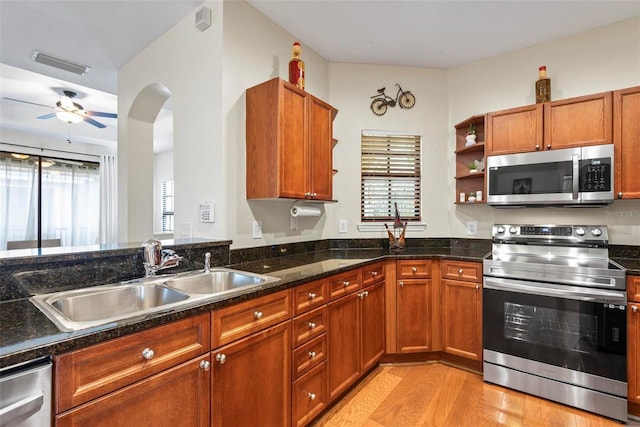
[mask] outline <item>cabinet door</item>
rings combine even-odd
[[[400,353],[424,352],[433,350],[431,329],[432,327],[432,284],[431,279],[411,279],[409,280],[402,280],[397,282],[397,305],[398,349]]]
[[[615,158],[615,191],[618,198],[631,199],[640,198],[640,175],[637,170],[637,165],[640,158],[640,86],[614,92],[614,130]]]
[[[288,321],[235,342],[212,352],[212,423],[213,427],[226,426],[286,426],[290,424],[291,384],[291,360],[290,337],[291,333],[290,322]]]
[[[332,173],[333,169],[332,162],[332,130],[333,108],[329,105],[318,99],[312,96],[308,96],[308,129],[309,157],[309,187],[313,199],[322,200],[332,200]]]
[[[358,294],[353,293],[328,304],[329,323],[328,336],[328,379],[330,400],[334,399],[350,386],[360,376],[360,342],[359,311],[360,307]]]
[[[280,127],[279,150],[280,155],[278,168],[279,178],[278,186],[279,192],[279,197],[296,198],[305,198],[305,193],[309,192],[308,173],[309,163],[308,165],[309,154],[307,142],[307,127],[306,100],[307,96],[304,92],[293,88],[289,85],[283,84],[281,90]]]
[[[442,293],[444,325],[443,347],[445,352],[477,361],[482,361],[482,293],[481,284],[463,281],[443,280],[443,295]]]
[[[205,366],[200,367],[202,362],[209,363],[209,355],[197,358],[94,400],[56,416],[55,427],[79,427],[90,426],[94,427],[139,426],[170,427],[180,426],[205,427],[210,426],[210,370]]]
[[[612,125],[613,121],[612,104],[612,92],[596,94],[557,101],[544,104],[544,125],[545,133],[544,137],[545,149],[557,149],[590,145],[608,144],[612,143]]]
[[[362,326],[361,339],[362,371],[363,373],[373,366],[376,365],[384,353],[385,345],[384,324],[385,326],[385,306],[384,302],[385,296],[384,282],[379,283],[365,288],[361,293],[361,328]]]
[[[627,346],[628,382],[628,401],[640,405],[640,304],[634,303],[629,303],[628,306]]]
[[[486,128],[486,141],[487,155],[492,155],[522,152],[528,152],[543,149],[543,104],[535,104],[527,106],[493,112],[488,114]]]

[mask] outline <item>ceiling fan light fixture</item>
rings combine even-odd
[[[23,160],[29,158],[30,156],[25,154],[17,153],[11,153],[11,156],[17,159]]]
[[[83,119],[83,118],[77,114],[73,113],[74,112],[62,111],[58,111],[60,112],[56,112],[56,117],[63,121],[64,121],[71,124],[72,123],[78,123],[84,120]]]
[[[66,71],[74,73],[79,75],[83,75],[91,69],[89,66],[84,65],[73,62],[65,59],[41,52],[36,50],[32,53],[31,58],[33,61],[56,68]]]

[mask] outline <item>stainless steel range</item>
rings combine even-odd
[[[606,226],[580,225],[501,225],[493,226],[492,235],[493,239],[492,252],[484,261],[483,321],[484,380],[627,422],[626,301],[625,270],[608,258],[608,231]]]

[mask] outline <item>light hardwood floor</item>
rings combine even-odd
[[[349,393],[334,407],[315,423],[314,427],[354,426],[379,427],[404,427],[433,426],[472,427],[492,426],[569,427],[618,427],[622,424],[600,416],[491,384],[484,383],[481,375],[439,363],[381,366]],[[628,425],[640,425],[630,421]]]

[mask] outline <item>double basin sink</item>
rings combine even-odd
[[[166,276],[159,276],[144,278],[113,285],[98,286],[35,296],[30,299],[44,313],[63,331],[74,331],[103,325],[119,321],[176,309],[202,302],[216,300],[258,289],[266,285],[280,281],[280,278],[224,268],[213,268],[209,271],[198,271]]]

